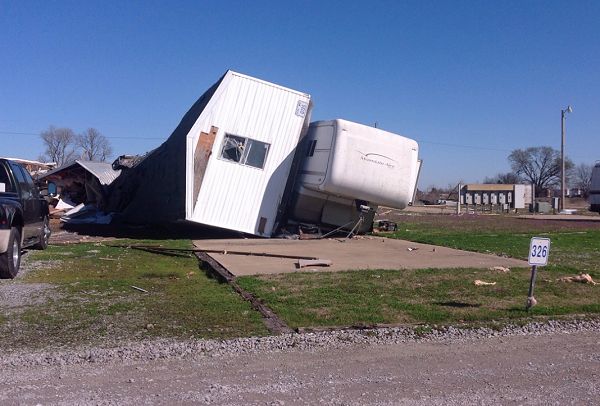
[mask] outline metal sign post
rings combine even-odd
[[[529,311],[529,309],[537,304],[537,301],[534,296],[534,292],[535,280],[538,266],[543,266],[547,265],[550,247],[550,239],[548,238],[532,237],[530,244],[528,262],[532,267],[531,272],[531,276],[528,295],[526,306],[526,310]]]

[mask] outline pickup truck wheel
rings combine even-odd
[[[10,231],[8,248],[6,252],[0,255],[0,278],[14,278],[17,274],[20,266],[21,256],[21,239],[19,230],[13,226]]]
[[[42,229],[38,238],[38,243],[37,243],[32,247],[35,249],[41,250],[45,250],[48,246],[48,244],[51,232],[49,224],[49,221],[48,216],[45,216],[43,224]]]

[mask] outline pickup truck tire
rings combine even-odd
[[[0,255],[0,278],[6,279],[9,278],[14,278],[17,274],[20,266],[21,256],[21,238],[19,230],[15,227],[12,227],[10,232],[8,248],[6,252]]]
[[[43,224],[38,241],[33,247],[35,249],[41,250],[45,250],[48,246],[49,239],[51,231],[50,230],[49,221],[48,216],[45,216]]]

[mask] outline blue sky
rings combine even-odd
[[[560,110],[571,103],[575,111],[567,119],[567,154],[577,163],[592,163],[600,157],[600,1],[435,1],[361,1],[125,1],[0,1],[0,155],[35,159],[44,151],[37,135],[50,125],[69,127],[79,132],[93,126],[109,137],[116,154],[147,152],[166,139],[195,100],[229,68],[311,94],[314,102],[313,120],[341,118],[372,125],[418,140],[424,163],[420,186],[444,186],[461,181],[473,182],[509,169],[506,158],[512,149],[546,144],[560,149]]]

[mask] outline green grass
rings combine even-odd
[[[549,259],[549,266],[563,268],[565,272],[576,272],[597,273],[600,269],[600,227],[585,229],[554,229],[548,230],[543,227],[537,229],[535,221],[523,222],[530,229],[514,231],[490,228],[481,228],[469,227],[465,229],[428,222],[424,218],[422,222],[418,217],[399,224],[398,232],[383,234],[390,238],[396,238],[466,250],[500,255],[527,260],[530,239],[534,236],[547,237],[551,239],[551,247]],[[498,222],[504,220],[499,216]],[[455,221],[461,221],[457,216]]]
[[[539,271],[535,294],[539,304],[528,313],[524,310],[529,279],[529,269],[519,269],[506,273],[477,269],[426,269],[422,270],[366,270],[335,273],[300,273],[239,278],[240,285],[262,299],[292,327],[335,326],[416,323],[482,323],[497,320],[511,320],[536,316],[555,316],[573,314],[600,313],[600,289],[594,286],[581,284],[570,284],[554,281],[563,273],[558,269]],[[476,286],[472,283],[477,279],[497,283],[493,286]]]
[[[399,223],[399,231],[385,236],[475,251],[526,259],[530,237],[535,236],[551,237],[550,266],[539,269],[535,293],[538,303],[529,313],[524,310],[530,274],[527,268],[513,269],[508,274],[481,269],[366,270],[334,273],[295,273],[238,278],[239,285],[258,297],[292,327],[303,327],[390,324],[444,325],[453,324],[479,325],[500,322],[522,323],[535,318],[579,317],[596,316],[600,313],[600,286],[558,282],[559,277],[585,272],[600,282],[600,224],[521,221],[512,217],[490,216],[404,216]],[[41,294],[45,298],[20,308],[0,309],[0,344],[2,348],[60,346],[109,343],[151,337],[200,338],[224,338],[267,334],[260,316],[228,286],[206,277],[195,258],[166,256],[110,245],[157,244],[174,248],[188,248],[189,240],[137,241],[112,243],[92,243],[50,247],[44,252],[32,252],[27,261],[35,261],[33,268],[24,279],[10,282],[23,285],[40,283],[55,287]],[[475,279],[497,283],[493,286],[474,286]],[[148,294],[135,290],[131,286],[146,289]]]
[[[22,284],[39,283],[50,284],[56,288],[47,293],[45,302],[0,315],[0,345],[23,346],[71,345],[82,343],[100,343],[106,340],[125,340],[151,337],[204,338],[228,338],[242,336],[267,334],[260,316],[228,286],[210,278],[200,269],[196,258],[165,256],[126,248],[112,247],[105,243],[88,243],[64,246],[51,246],[45,251],[32,253],[29,260],[41,265],[25,276]],[[190,242],[185,240],[159,241],[163,246],[175,248],[190,248]],[[130,286],[146,289],[148,293],[138,291]],[[128,241],[136,243],[147,243],[144,241]]]
[[[556,282],[559,277],[586,272],[600,283],[600,224],[594,226],[589,224],[528,221],[502,216],[405,216],[399,222],[399,231],[385,236],[479,252],[527,259],[530,237],[535,236],[550,237],[552,242],[548,266],[539,269],[535,292],[538,304],[528,313],[524,310],[530,275],[530,269],[513,269],[509,274],[480,269],[370,270],[335,273],[298,273],[282,275],[240,278],[240,284],[265,302],[293,327],[338,326],[385,323],[485,323],[496,320],[524,321],[536,316],[593,315],[600,313],[600,286],[572,283]],[[475,279],[497,283],[493,286],[474,286]]]

